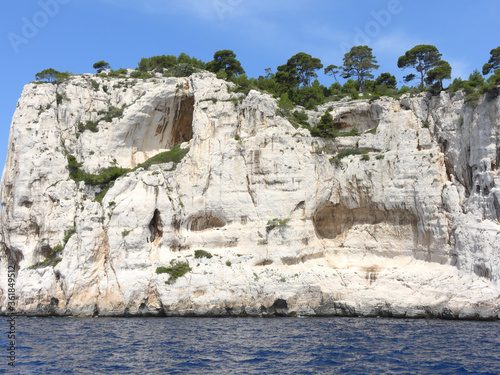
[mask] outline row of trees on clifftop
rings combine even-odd
[[[241,91],[247,91],[252,88],[267,91],[280,98],[284,107],[296,105],[301,105],[309,109],[318,104],[348,96],[355,99],[361,94],[368,94],[372,97],[422,91],[438,92],[444,89],[443,81],[451,79],[452,66],[442,59],[442,55],[434,45],[417,45],[400,56],[397,62],[398,67],[409,72],[403,79],[404,83],[418,82],[416,87],[404,86],[398,89],[396,77],[387,71],[375,78],[374,72],[380,68],[371,48],[367,46],[356,46],[344,55],[343,65],[329,65],[322,71],[326,74],[334,77],[335,82],[328,88],[320,84],[317,72],[324,68],[321,60],[303,52],[294,55],[285,64],[278,66],[275,74],[270,68],[266,69],[266,75],[256,79],[247,77],[232,51],[220,51],[215,55],[230,55],[230,60],[236,64],[239,69],[230,68],[226,69],[221,65],[209,64],[209,70],[214,71],[219,77],[228,79],[236,83]],[[491,50],[491,59],[483,66],[483,75],[494,74],[486,81],[477,70],[465,81],[459,78],[455,79],[448,89],[455,91],[464,89],[468,95],[490,92],[496,93],[496,87],[500,82],[500,47]],[[338,77],[345,79],[343,85],[338,81]]]
[[[143,79],[152,78],[159,73],[166,76],[183,77],[200,70],[206,70],[216,73],[219,78],[234,82],[237,91],[244,92],[254,89],[269,92],[280,99],[280,104],[285,108],[300,105],[310,109],[327,101],[336,100],[348,96],[355,100],[361,94],[368,95],[373,98],[427,90],[433,92],[444,90],[443,81],[451,79],[452,66],[442,59],[442,55],[434,45],[418,45],[407,51],[397,61],[398,67],[409,72],[403,79],[403,83],[409,85],[413,82],[418,82],[417,86],[403,86],[398,89],[396,77],[387,71],[375,77],[374,73],[380,67],[370,46],[353,46],[350,51],[345,54],[341,65],[332,64],[324,67],[320,59],[303,52],[294,55],[283,65],[278,66],[275,73],[269,68],[265,70],[266,74],[255,78],[249,78],[232,50],[222,50],[215,52],[213,60],[207,63],[182,53],[178,56],[168,55],[156,56],[141,59],[136,70],[131,73],[129,77]],[[488,92],[497,95],[500,82],[500,46],[490,51],[491,57],[483,67],[482,74],[477,70],[472,73],[468,80],[455,79],[447,89],[453,91],[464,90],[470,98],[478,97],[481,93]],[[37,81],[54,83],[69,77],[69,73],[61,73],[53,69],[47,69],[36,74]],[[112,77],[128,76],[129,72],[125,69],[112,70],[108,63],[102,60],[94,64],[97,73]],[[318,81],[318,72],[322,69],[326,75],[334,77],[335,81],[328,89]],[[345,81],[341,84],[338,79],[342,77]],[[487,80],[483,76],[491,75]]]

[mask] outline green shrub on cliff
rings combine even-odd
[[[177,145],[170,150],[156,155],[152,157],[143,163],[136,168],[141,168],[141,167],[146,169],[155,164],[160,164],[172,162],[174,163],[174,168],[184,157],[189,151],[189,148],[181,149],[179,145]]]
[[[131,171],[132,170],[118,167],[110,167],[103,170],[98,174],[93,174],[87,173],[81,170],[82,163],[77,162],[76,157],[72,155],[67,155],[68,164],[68,168],[70,172],[70,178],[77,182],[85,181],[85,184],[94,186],[101,185],[107,185],[121,176]]]
[[[213,257],[213,255],[211,253],[204,250],[195,250],[195,258],[199,259],[200,258],[207,258],[209,259]]]
[[[77,137],[82,133],[88,130],[92,132],[96,133],[99,131],[97,122],[89,121],[88,120],[85,124],[81,123],[81,122],[77,124]]]
[[[335,123],[332,116],[328,110],[327,110],[321,118],[319,122],[315,127],[311,129],[311,135],[314,136],[326,138],[330,138],[332,139],[338,137],[355,136],[359,136],[359,130],[355,127],[351,130],[347,132],[341,132],[335,128]]]
[[[363,155],[368,153],[368,150],[366,149],[347,149],[340,152],[336,155],[336,158],[340,160],[341,159],[348,156],[353,155]]]
[[[114,166],[103,170],[98,174],[89,174],[85,173],[83,176],[86,184],[95,186],[100,185],[107,185],[111,182],[117,179],[131,170]]]
[[[76,229],[74,225],[71,229],[65,231],[65,235],[63,239],[63,243],[66,244],[72,236],[76,233]]]
[[[189,64],[178,64],[168,70],[164,75],[164,76],[171,77],[188,77],[197,71],[197,70],[193,65]]]
[[[176,261],[173,260],[170,262],[171,266],[167,267],[158,267],[155,272],[158,274],[168,273],[170,275],[169,279],[164,283],[168,284],[172,284],[180,277],[191,271],[191,269],[188,262]]]
[[[127,76],[128,74],[128,70],[123,68],[119,68],[118,70],[112,70],[106,75],[109,77],[116,77]]]
[[[54,246],[51,250],[48,256],[44,260],[37,263],[29,267],[29,269],[35,269],[42,268],[50,266],[54,267],[63,260],[62,259],[62,258],[58,256],[62,251],[64,248],[61,244]]]
[[[112,106],[110,106],[108,111],[100,111],[99,110],[98,115],[105,115],[100,119],[107,122],[111,122],[113,118],[117,118],[122,116],[123,114],[124,108],[119,108]]]
[[[359,149],[348,149],[340,151],[337,155],[331,158],[330,159],[330,163],[334,164],[335,166],[340,167],[342,164],[341,159],[351,155],[362,155],[362,160],[367,161],[365,160],[369,160],[368,151],[368,149],[361,148],[361,149],[357,148]]]
[[[76,182],[84,182],[86,185],[97,186],[101,187],[101,192],[95,196],[95,200],[100,202],[103,198],[114,181],[126,174],[134,171],[140,168],[146,169],[155,164],[160,164],[172,162],[173,164],[171,170],[175,169],[177,165],[189,151],[189,148],[181,149],[180,146],[175,146],[170,150],[156,155],[145,162],[132,169],[123,168],[115,166],[109,167],[102,170],[96,174],[87,173],[81,169],[83,164],[77,161],[76,156],[67,153],[67,167],[69,171],[70,178]]]
[[[148,72],[136,71],[132,72],[131,71],[130,77],[132,78],[143,79],[147,79],[155,77],[153,76],[155,75]]]
[[[283,228],[287,226],[290,220],[289,218],[283,219],[274,218],[274,219],[268,221],[266,227],[266,232],[269,232],[276,228],[282,229]]]

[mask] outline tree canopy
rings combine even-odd
[[[207,71],[208,70],[215,73],[223,72],[227,79],[231,79],[233,76],[237,76],[245,74],[245,72],[240,63],[236,58],[236,54],[230,50],[221,50],[214,53],[214,60],[206,64]]]
[[[167,69],[175,65],[176,65],[177,59],[175,56],[171,55],[166,56],[165,54],[160,56],[154,56],[147,58],[142,58],[138,64],[138,70],[144,72],[156,71],[163,72],[164,69]]]
[[[336,82],[338,82],[337,76],[340,72],[341,67],[332,64],[332,65],[327,66],[324,70],[324,74],[333,76]]]
[[[435,65],[435,67],[427,72],[427,76],[424,81],[429,85],[434,86],[435,89],[443,90],[443,79],[451,79],[451,74],[452,68],[449,63],[443,60],[439,60]]]
[[[300,81],[297,73],[296,68],[292,67],[287,64],[278,66],[277,71],[275,75],[275,79],[280,91],[285,92],[298,88]]]
[[[382,85],[390,89],[396,89],[397,83],[396,77],[387,72],[385,73],[381,73],[379,77],[378,76],[374,83],[375,87],[382,86]]]
[[[485,80],[484,78],[479,71],[480,70],[475,69],[469,76],[469,84],[473,87],[481,87],[485,84]]]
[[[191,65],[195,68],[200,69],[204,69],[206,65],[206,63],[194,57],[192,57],[183,52],[182,51],[177,58],[177,65],[183,64],[187,64]]]
[[[489,60],[483,67],[482,71],[483,75],[487,75],[499,69],[500,69],[500,47],[496,47],[498,48],[493,49],[490,51],[490,55],[491,55]]]
[[[53,82],[57,79],[57,75],[61,73],[51,68],[43,70],[40,72],[35,74],[35,78],[40,81]]]
[[[100,73],[107,69],[111,69],[111,68],[110,64],[102,60],[93,64],[93,68],[97,70],[97,73]]]
[[[286,64],[279,66],[275,75],[277,83],[281,86],[283,90],[291,90],[298,89],[301,84],[303,88],[311,87],[311,80],[318,77],[316,73],[317,70],[322,68],[323,66],[319,58],[315,58],[310,55],[303,52],[300,52],[289,59]]]
[[[183,52],[177,57],[173,55],[168,55],[154,56],[147,58],[142,58],[138,64],[138,70],[142,72],[149,72],[154,71],[162,73],[166,70],[175,67],[182,64],[187,65],[191,65],[195,69],[204,69],[206,64],[202,61],[190,56]]]
[[[334,121],[333,117],[329,111],[327,109],[320,119],[320,120],[314,129],[313,133],[311,134],[315,136],[326,137],[332,137],[333,135],[332,130],[334,130]]]
[[[356,77],[358,82],[360,92],[364,92],[364,83],[367,78],[371,78],[375,77],[370,72],[378,69],[377,61],[373,55],[371,47],[365,46],[355,46],[351,48],[351,50],[344,55],[343,63],[343,70],[342,77],[345,78]]]
[[[300,52],[290,58],[287,62],[287,66],[292,67],[293,71],[296,73],[299,83],[308,88],[311,84],[311,78],[317,78],[316,70],[320,69],[324,66],[319,58],[314,58],[310,55],[303,52]]]
[[[434,45],[417,45],[405,53],[405,55],[399,57],[397,65],[400,69],[413,68],[420,74],[420,87],[424,87],[424,80],[426,75],[429,70],[435,68],[440,60],[442,55]],[[404,77],[405,82],[409,82],[416,78],[416,74],[410,74]]]

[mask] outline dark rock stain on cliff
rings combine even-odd
[[[154,212],[153,217],[149,225],[149,229],[151,234],[150,238],[150,242],[155,244],[156,246],[160,242],[163,236],[163,227],[160,212],[157,208]]]

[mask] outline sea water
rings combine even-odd
[[[7,367],[7,317],[0,317],[2,332],[0,339],[0,373],[27,374],[307,374],[500,374],[500,322],[347,318],[97,318],[16,318],[16,368]]]

